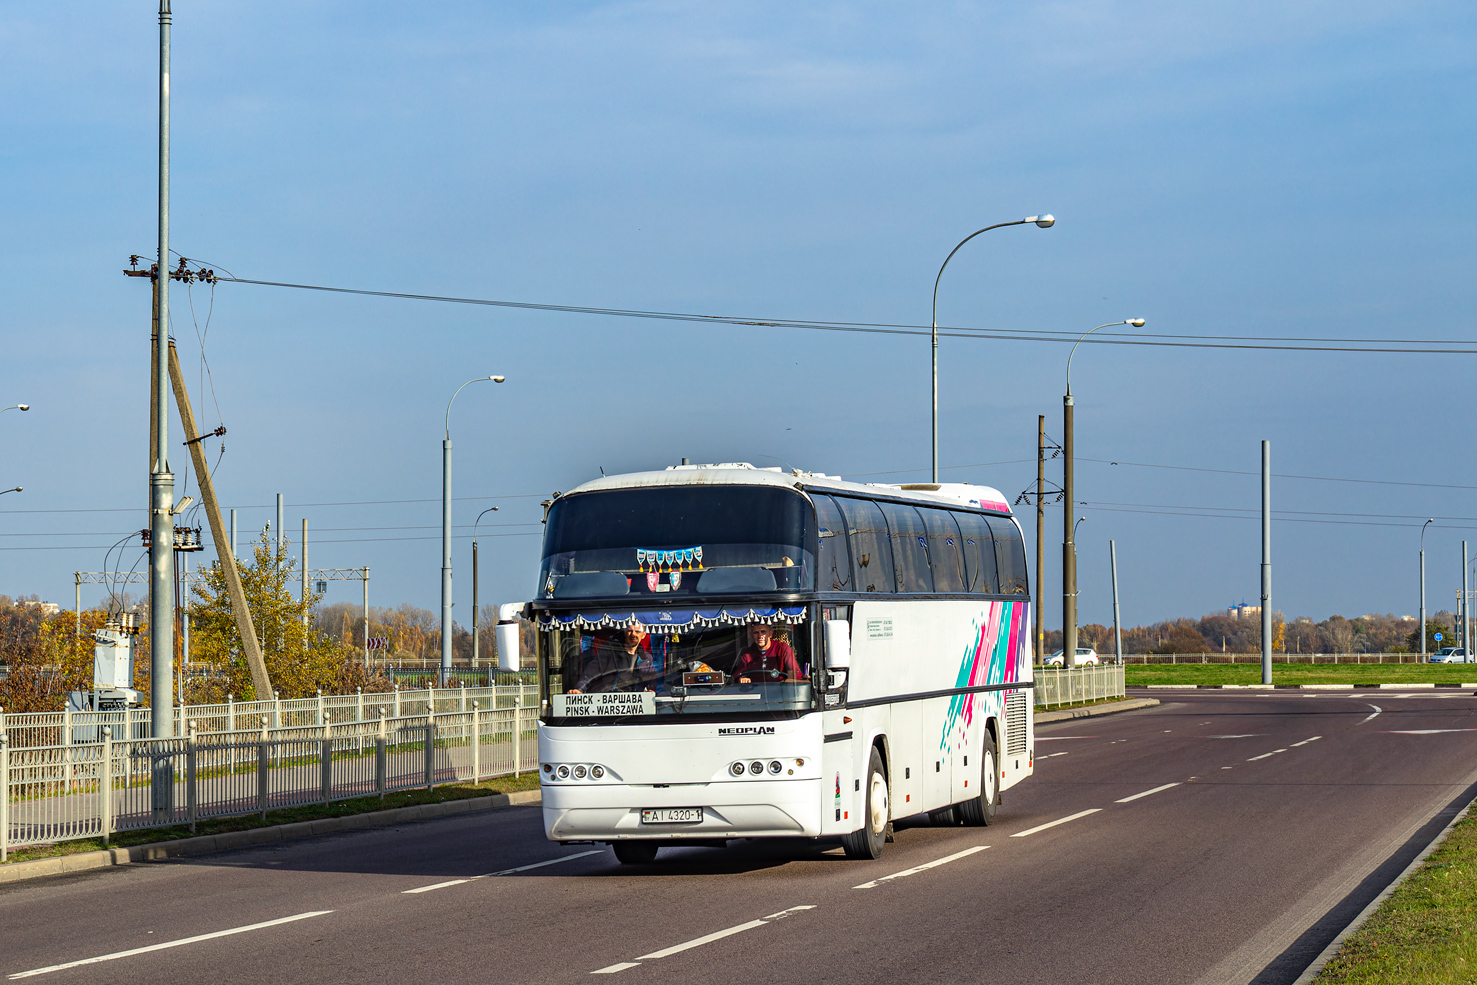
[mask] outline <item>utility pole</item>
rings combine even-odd
[[[1074,495],[1074,405],[1069,385],[1064,397],[1064,435],[1063,439],[1064,469],[1063,487],[1065,506],[1063,514],[1064,530],[1062,583],[1063,603],[1063,668],[1075,666],[1077,643],[1076,581],[1074,531],[1075,500]]]
[[[1121,667],[1123,660],[1117,569],[1116,560],[1116,545],[1114,540],[1110,540],[1110,559],[1112,580],[1113,602],[1113,611],[1115,642],[1115,650],[1117,662]]]
[[[151,708],[151,736],[166,739],[174,736],[173,717],[167,710],[172,707],[174,639],[174,590],[173,477],[167,462],[168,430],[167,356],[169,265],[169,142],[171,9],[169,0],[159,0],[158,250],[157,271],[154,281],[158,318],[152,342],[151,444],[150,505],[150,584]],[[155,783],[155,811],[172,810],[173,795],[172,782],[164,791]],[[169,805],[160,802],[161,796],[168,797]]]
[[[237,510],[233,507],[230,511],[229,540],[229,547],[230,553],[233,559],[238,558],[237,547]]]
[[[1044,427],[1045,415],[1038,415],[1038,470],[1036,484],[1036,601],[1035,624],[1035,656],[1038,663],[1045,659],[1044,570],[1044,504],[1046,435]]]
[[[474,538],[472,546],[472,666],[475,671],[479,666],[479,646],[478,623],[479,586],[478,542]]]
[[[362,569],[363,573],[362,579],[363,595],[363,638],[365,667],[368,668],[370,664],[369,645],[369,595],[368,591],[369,569],[367,566]]]
[[[301,522],[301,574],[300,601],[304,607],[302,619],[305,629],[309,624],[309,617],[306,606],[309,598],[308,563],[308,518],[303,518]]]
[[[274,529],[276,538],[274,554],[274,568],[280,568],[280,562],[277,558],[286,548],[284,512],[284,496],[279,492],[276,496],[276,525]]]
[[[1469,591],[1468,574],[1468,544],[1465,539],[1462,543],[1462,578],[1461,583],[1462,593],[1459,608],[1459,617],[1461,621],[1461,638],[1465,656],[1471,654],[1470,623],[1470,618],[1468,596]]]
[[[1270,441],[1262,440],[1262,543],[1261,588],[1262,684],[1272,684],[1272,622],[1271,599],[1271,504]]]
[[[1423,539],[1426,527],[1434,522],[1434,518],[1426,520],[1421,529],[1419,566],[1420,586],[1419,613],[1420,661],[1423,665],[1428,662],[1427,655],[1426,624],[1426,598],[1425,565]]]

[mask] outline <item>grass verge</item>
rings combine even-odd
[[[477,783],[458,783],[389,793],[383,798],[372,796],[270,811],[264,819],[257,815],[252,815],[204,820],[197,823],[194,835],[208,835],[359,814],[402,807],[443,802],[539,789],[538,772],[532,771],[517,777],[502,777]],[[128,847],[191,837],[188,824],[169,827],[127,831],[115,834],[106,846],[100,837],[70,840],[50,845],[25,847],[11,850],[7,863],[96,851],[109,847]]]
[[[1452,985],[1472,982],[1477,976],[1477,817],[1469,815],[1454,827],[1446,840],[1406,882],[1397,889],[1358,931],[1350,935],[1315,980],[1318,985],[1372,985],[1398,982],[1407,985]]]
[[[1477,682],[1477,665],[1409,664],[1273,664],[1272,683],[1288,685],[1317,684],[1443,683]],[[1173,664],[1126,665],[1126,685],[1130,687],[1151,684],[1178,684],[1190,686],[1202,684],[1258,684],[1261,680],[1260,664]]]

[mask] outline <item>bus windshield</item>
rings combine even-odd
[[[603,599],[637,594],[674,602],[673,596],[722,596],[804,591],[814,586],[814,512],[808,500],[789,488],[750,486],[687,486],[608,490],[574,495],[559,500],[549,509],[537,597],[544,599]]]
[[[777,621],[696,630],[692,632],[650,634],[639,628],[601,630],[555,629],[539,632],[539,652],[546,718],[567,720],[589,718],[608,724],[677,716],[800,713],[812,709],[810,633],[806,624]]]

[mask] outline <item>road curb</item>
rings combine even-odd
[[[1416,683],[1322,684],[1286,685],[1280,684],[1268,685],[1258,684],[1246,685],[1224,684],[1220,685],[1206,684],[1153,684],[1127,685],[1128,690],[1201,690],[1212,689],[1235,690],[1402,690],[1417,689],[1452,689],[1477,688],[1477,683],[1420,682]]]
[[[1159,705],[1160,700],[1152,698],[1139,698],[1119,701],[1108,704],[1090,706],[1078,709],[1036,713],[1033,722],[1038,725],[1075,719],[1093,717],[1151,707]]]
[[[57,875],[167,858],[173,856],[205,853],[268,843],[298,840],[331,833],[392,825],[453,814],[541,803],[541,791],[519,791],[509,794],[499,794],[279,825],[70,855],[39,859],[0,866],[0,885]]]
[[[1427,859],[1445,842],[1453,828],[1469,814],[1477,800],[1468,802],[1412,862],[1346,926],[1295,981],[1292,985],[1310,985],[1321,972],[1326,964],[1338,953],[1346,939],[1361,928],[1387,899],[1424,864]]]

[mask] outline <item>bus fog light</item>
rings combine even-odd
[[[741,762],[734,762],[729,769],[733,776],[742,776],[745,772],[745,764]]]
[[[573,770],[573,776],[577,779],[583,779],[587,773],[587,767],[581,764],[582,765],[576,765]]]
[[[570,768],[566,765],[560,765],[557,770],[557,774],[558,778],[563,779],[570,777]]]
[[[605,772],[602,766],[598,765],[595,765],[590,768],[590,774],[591,778],[598,780],[604,777]]]
[[[543,772],[548,773],[552,773],[553,767],[551,764],[545,763],[542,767]]]
[[[783,768],[781,763],[778,761],[771,761],[768,767],[770,774],[779,774]]]
[[[764,770],[764,764],[758,761],[754,761],[749,766],[750,773],[757,776],[762,774]]]

